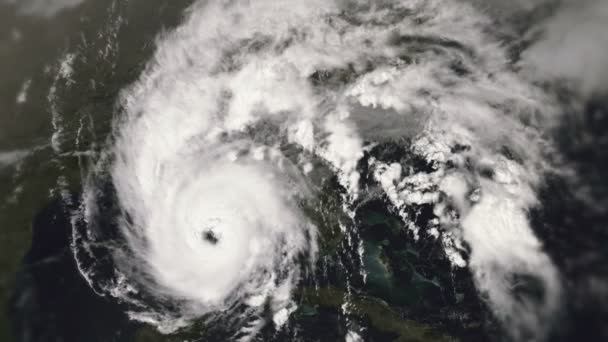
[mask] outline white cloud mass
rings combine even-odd
[[[432,172],[412,171],[409,165],[389,165],[373,160],[368,163],[378,183],[416,237],[422,228],[441,239],[453,267],[470,267],[478,289],[488,301],[488,305],[516,339],[541,339],[559,303],[560,287],[558,272],[529,225],[526,212],[537,203],[535,192],[546,166],[544,151],[549,144],[542,135],[543,120],[554,112],[555,99],[511,69],[503,44],[487,33],[494,22],[465,2],[433,0],[384,1],[260,0],[252,1],[201,1],[194,4],[184,24],[160,39],[156,53],[137,82],[122,93],[123,115],[116,119],[115,138],[98,173],[109,172],[123,213],[119,221],[127,245],[113,249],[118,281],[107,286],[111,295],[138,305],[131,317],[157,325],[168,333],[201,316],[216,312],[230,312],[235,305],[244,305],[254,317],[270,302],[275,324],[284,323],[295,306],[290,297],[302,274],[301,255],[313,263],[316,252],[316,228],[310,224],[298,203],[315,196],[307,178],[312,161],[335,173],[345,191],[344,206],[347,211],[362,194],[358,165],[369,147],[384,140],[409,138],[411,151],[434,167]],[[431,203],[438,218],[435,227],[414,227],[403,209],[409,205]],[[181,302],[177,313],[163,314],[139,300],[136,293],[143,289],[160,298],[171,298]],[[533,277],[544,291],[544,297],[534,300],[513,292],[517,278]],[[92,180],[85,194],[85,222],[96,222],[95,197],[100,191]],[[243,330],[251,337],[264,323],[256,320]],[[530,55],[537,59],[547,50],[540,43]],[[90,280],[94,273],[80,262],[82,272]],[[304,152],[297,160],[289,157],[294,148]],[[75,242],[95,236],[89,233],[75,236]],[[555,18],[558,33],[565,19]],[[472,249],[468,261],[465,256],[465,243]],[[566,63],[558,54],[552,65]],[[573,45],[578,35],[570,36]]]

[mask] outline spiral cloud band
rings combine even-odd
[[[499,319],[520,339],[538,333],[535,327],[555,313],[560,291],[558,273],[528,224],[525,212],[536,203],[534,190],[548,165],[543,155],[551,148],[542,135],[543,120],[553,112],[554,100],[510,67],[506,50],[484,29],[493,23],[466,3],[435,0],[386,1],[319,1],[256,0],[195,2],[182,26],[160,38],[157,51],[138,81],[123,92],[114,140],[90,180],[82,207],[87,227],[75,230],[75,251],[81,270],[94,287],[134,305],[131,317],[157,325],[168,333],[199,317],[220,312],[246,312],[251,318],[270,308],[275,325],[282,325],[296,306],[290,297],[305,271],[315,265],[317,229],[306,216],[301,204],[314,196],[318,182],[314,176],[316,167],[334,173],[344,190],[344,211],[352,210],[370,187],[362,184],[360,167],[367,150],[384,141],[407,141],[412,152],[433,166],[431,172],[420,172],[407,165],[370,158],[366,161],[376,183],[416,239],[422,231],[441,240],[454,267],[471,267],[476,284]],[[103,239],[95,235],[104,214],[99,193],[110,183],[118,206],[115,210],[120,242],[109,247],[115,280],[100,285],[94,245]],[[545,294],[539,302],[515,297],[510,282],[517,275],[538,277]],[[429,228],[412,226],[405,208],[432,203],[437,218]],[[151,296],[172,307],[169,314],[148,303]],[[252,334],[264,324],[253,319],[248,331]],[[467,259],[465,244],[471,248]]]

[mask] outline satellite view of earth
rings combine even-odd
[[[0,342],[297,341],[608,341],[608,19],[607,0],[0,0]]]

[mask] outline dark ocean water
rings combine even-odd
[[[44,10],[55,6],[44,2],[32,2],[34,11],[24,11],[25,1],[12,4],[0,2],[0,94],[0,224],[0,307],[0,341],[86,341],[133,340],[135,331],[128,323],[121,309],[94,294],[78,272],[69,245],[71,226],[58,184],[68,182],[75,193],[80,192],[81,174],[77,151],[88,151],[101,142],[109,131],[116,94],[136,78],[153,51],[154,36],[178,23],[190,1],[87,1],[63,8],[60,1],[56,12],[51,15]],[[64,60],[71,55],[77,56],[73,68],[77,70],[70,79],[58,79]],[[53,146],[52,137],[58,116],[67,124],[64,133]],[[82,114],[91,119],[86,124],[95,126],[76,142]]]

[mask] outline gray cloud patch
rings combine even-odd
[[[0,0],[2,2],[10,4],[15,4],[19,13],[18,14],[44,17],[49,18],[54,16],[63,10],[73,8],[81,4],[85,0]]]
[[[0,152],[0,168],[6,167],[17,163],[27,156],[27,155],[31,152],[27,150],[14,150],[16,151]]]
[[[598,93],[604,93],[608,91],[608,31],[608,1],[602,0],[573,0],[571,1],[564,1],[554,15],[549,18],[535,29],[542,31],[540,40],[523,54],[523,62],[542,77],[563,78],[569,81],[586,96]]]

